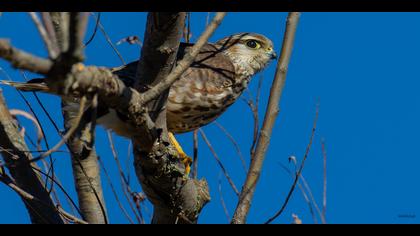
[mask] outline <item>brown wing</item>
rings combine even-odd
[[[230,59],[226,56],[218,49],[212,44],[207,44],[202,47],[200,52],[195,59],[191,66],[191,70],[186,71],[182,77],[185,77],[186,74],[199,69],[200,71],[204,69],[208,73],[213,75],[209,77],[216,79],[215,82],[221,82],[234,77],[234,67]],[[133,86],[135,78],[137,67],[138,61],[134,61],[126,65],[110,69],[115,74],[116,74],[124,81],[127,86]],[[177,61],[182,60],[185,54],[191,50],[193,44],[181,43],[177,55]]]
[[[227,80],[233,83],[234,82],[235,70],[234,66],[232,62],[222,51],[212,44],[207,44],[202,47],[199,53],[190,67],[189,73],[196,71],[199,71],[200,75],[199,76],[205,79],[209,79],[216,83],[222,83]],[[179,52],[183,55],[178,57],[178,60],[181,59],[184,54],[182,50]],[[185,52],[188,52],[191,46],[185,48]],[[183,77],[188,76],[186,72]],[[191,77],[196,77],[195,75]]]

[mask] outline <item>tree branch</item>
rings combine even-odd
[[[210,200],[207,184],[204,180],[192,180],[185,176],[185,170],[183,162],[178,158],[178,154],[168,141],[166,123],[166,115],[165,106],[170,86],[186,69],[218,25],[225,13],[219,13],[202,35],[190,54],[186,55],[171,74],[174,65],[185,19],[185,13],[159,13],[149,13],[146,30],[144,44],[138,66],[136,89],[127,87],[110,69],[92,66],[84,66],[80,63],[75,64],[71,63],[59,56],[54,62],[40,58],[41,70],[39,65],[33,66],[17,64],[16,67],[47,75],[46,82],[51,93],[66,97],[71,96],[80,97],[85,96],[89,98],[95,95],[105,105],[127,115],[130,123],[134,125],[137,135],[133,137],[136,172],[145,192],[155,207],[153,223],[195,223],[202,208]],[[67,14],[51,13],[51,17],[61,52],[73,51],[71,44],[65,37],[68,33],[66,29]],[[12,62],[16,61],[7,50],[1,50],[0,42],[0,56]],[[75,19],[70,19],[70,25],[75,25]],[[54,19],[59,19],[64,22],[55,22]],[[29,54],[28,58],[33,59]]]
[[[62,99],[62,108],[65,128],[67,131],[68,137],[63,137],[63,140],[67,138],[66,143],[71,154],[72,166],[75,183],[75,187],[78,195],[79,207],[85,220],[90,223],[100,224],[107,223],[107,219],[105,206],[105,202],[103,197],[98,160],[94,146],[94,141],[95,117],[85,117],[82,121],[80,112],[85,112],[84,102],[84,96],[79,102],[71,99]],[[72,64],[83,61],[83,38],[86,30],[87,18],[87,13],[71,13],[69,19],[69,24],[64,20],[69,15],[62,13],[50,13],[55,35],[59,36],[58,45],[63,50],[68,47],[68,51],[66,52],[64,61],[68,61]],[[94,116],[96,113],[96,108],[89,108]],[[93,95],[94,99],[93,102],[97,102],[97,96]],[[60,70],[58,73],[64,74]]]
[[[32,168],[37,168],[34,164],[29,162],[31,156],[23,138],[18,131],[16,122],[10,114],[6,106],[1,90],[0,93],[0,146],[3,148],[1,153],[12,176],[15,181],[17,186],[27,192],[39,199],[42,203],[35,201],[26,201],[23,199],[33,223],[51,223],[60,224],[64,223],[60,216],[56,210],[53,202],[44,186],[42,179]]]
[[[68,48],[69,20],[68,14],[63,12],[49,12],[49,17],[44,17],[45,20],[51,20],[52,26],[54,30],[55,38],[56,36],[55,41],[60,51],[63,52],[67,51]],[[44,22],[45,25],[50,25],[50,23]]]
[[[146,105],[150,111],[150,118],[154,125],[150,128],[143,129],[139,135],[145,141],[139,140],[143,143],[140,147],[135,139],[133,139],[135,164],[136,173],[145,193],[154,206],[154,211],[152,223],[188,223],[197,218],[196,205],[200,211],[203,204],[198,198],[197,186],[201,186],[199,184],[183,177],[185,169],[176,152],[170,145],[168,141],[166,123],[166,111],[164,108],[169,90],[168,89]],[[181,37],[181,31],[185,21],[185,13],[169,13],[157,12],[148,14],[144,43],[137,69],[137,83],[136,88],[140,90],[157,85],[168,76],[174,65],[179,44]],[[187,214],[187,220],[183,220]]]
[[[83,39],[85,35],[87,23],[88,21],[88,15],[87,13],[75,12],[71,12],[70,15],[69,38],[69,48],[67,52],[68,56],[71,58],[72,62],[80,62],[84,60],[84,57],[83,52],[84,46]]]
[[[275,215],[265,222],[265,224],[269,224],[270,223],[279,216],[280,216],[285,209],[291,197],[300,177],[301,177],[305,162],[309,154],[310,149],[315,135],[316,128],[319,112],[319,107],[317,104],[316,111],[311,134],[308,145],[307,145],[304,156],[302,160],[300,165],[295,174],[295,177],[292,186],[289,191],[284,202],[281,207],[275,214]],[[319,206],[315,205],[319,213]],[[296,164],[296,160],[292,160],[295,162],[295,166]],[[322,219],[322,215],[320,214],[320,215]]]
[[[228,181],[233,190],[238,197],[240,194],[236,186],[231,178],[228,173],[226,169],[222,163],[216,152],[212,146],[210,142],[202,129],[198,129],[203,139],[209,148],[212,154],[219,166],[222,172]]]
[[[29,14],[35,24],[38,31],[47,49],[49,57],[52,59],[53,59],[57,57],[58,53],[51,39],[50,38],[49,34],[48,34],[46,29],[37,15],[36,12],[29,12]]]
[[[248,214],[253,196],[259,176],[260,176],[263,163],[269,144],[271,135],[275,122],[277,116],[279,112],[279,104],[286,79],[287,69],[291,56],[296,30],[300,15],[300,13],[293,12],[288,14],[285,33],[280,57],[277,65],[275,77],[271,87],[269,99],[264,119],[262,128],[259,135],[253,158],[252,158],[247,177],[243,186],[235,212],[231,223],[236,224],[242,224],[246,222],[246,218]]]
[[[44,75],[48,73],[51,68],[53,63],[49,60],[34,56],[33,55],[18,49],[12,47],[8,41],[4,39],[0,39],[0,57],[10,62],[15,68],[27,70],[36,73],[44,74]]]
[[[21,188],[7,175],[1,172],[0,177],[0,182],[2,182],[21,196],[25,203],[29,202],[32,203],[36,202],[37,203],[43,205],[48,208],[59,213],[60,215],[69,220],[75,223],[80,224],[87,224],[87,222],[82,220],[71,214],[67,212],[62,208],[60,206],[54,207],[49,204],[44,202],[30,193]]]
[[[204,32],[189,54],[185,55],[183,60],[179,61],[176,68],[172,70],[175,60],[185,20],[186,13],[158,13],[149,13],[142,53],[137,70],[137,83],[136,88],[144,92],[143,101],[146,105],[155,128],[146,130],[139,135],[142,146],[135,149],[135,162],[136,172],[144,191],[154,206],[154,213],[152,223],[196,223],[200,211],[210,199],[207,184],[204,180],[194,180],[185,176],[185,168],[174,149],[168,141],[166,122],[166,113],[165,106],[170,87],[188,67],[193,61],[195,57],[219,24],[225,13],[219,13],[212,23]]]

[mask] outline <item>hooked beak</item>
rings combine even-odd
[[[276,59],[277,59],[277,55],[275,51],[273,50],[270,54],[270,59],[273,59],[271,60]]]

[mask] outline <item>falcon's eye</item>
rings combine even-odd
[[[255,40],[250,40],[246,42],[246,44],[249,48],[256,49],[260,48],[261,45]]]

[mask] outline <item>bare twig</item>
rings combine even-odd
[[[321,220],[324,225],[326,222],[317,203],[310,187],[308,183],[304,177],[302,173],[300,175],[300,179],[303,184],[304,187],[308,193],[310,197],[310,199],[316,210]],[[295,157],[293,155],[291,159],[289,156],[289,161],[292,160],[293,165],[294,163],[295,171],[295,177],[297,174],[298,165]]]
[[[23,99],[25,103],[32,113],[38,124],[47,149],[47,150],[51,149],[43,126],[37,114],[33,108],[30,102],[26,98],[21,91],[17,90],[19,96]],[[54,168],[52,156],[52,155],[53,154],[49,155],[49,160],[51,164],[51,168],[50,171],[51,175],[51,179],[53,180],[56,178]],[[60,204],[60,202],[57,194],[54,188],[54,182],[55,181],[51,181],[50,192],[52,191],[56,202],[58,204]],[[51,120],[49,113],[48,113],[43,105],[40,101],[36,93],[34,91],[34,95],[39,104],[46,114],[50,119]],[[21,70],[19,70],[23,78],[27,81],[27,77],[25,72]],[[41,146],[40,140],[37,144],[37,150],[41,150],[40,144]],[[45,160],[43,159],[42,161],[46,168],[47,165]],[[45,184],[45,188],[46,188],[48,183],[48,178]],[[55,128],[56,126],[55,122],[54,121],[53,124]],[[49,174],[48,177],[50,177]],[[72,206],[71,203],[70,206]]]
[[[316,111],[316,112],[313,125],[311,134],[309,142],[306,148],[305,154],[297,171],[295,177],[294,181],[290,190],[283,204],[280,209],[275,215],[265,222],[265,224],[269,224],[270,223],[280,215],[282,214],[288,203],[296,186],[300,176],[301,176],[305,162],[309,154],[309,153],[313,140],[315,134],[318,117],[319,111],[319,107],[317,104]]]
[[[39,152],[41,149],[41,139],[44,139],[47,150],[49,150],[50,149],[46,134],[45,135],[44,129],[37,115],[29,101],[24,96],[21,91],[17,90],[17,91],[19,95],[24,101],[27,106],[30,110],[32,112],[33,116],[28,113],[29,114],[26,114],[33,118],[31,118],[27,117],[30,119],[34,122],[37,128],[38,132],[38,139],[36,145],[29,136],[28,139],[34,147],[36,147]],[[54,199],[58,205],[60,202],[57,194],[54,188],[54,184],[55,183],[51,182],[51,186],[49,192],[49,193],[53,192]],[[10,82],[12,80],[11,79],[7,72],[0,68],[0,71],[4,73],[4,74]],[[51,165],[51,171],[53,180],[55,177],[54,168],[53,170],[53,165]],[[47,170],[47,164],[44,159],[43,162],[44,166]],[[51,164],[53,161],[52,162],[52,157],[50,154],[49,158]],[[47,188],[48,180],[45,183],[45,188]],[[25,75],[21,70],[22,75],[26,79]]]
[[[124,173],[124,171],[121,164],[117,153],[115,147],[111,131],[108,130],[107,133],[108,140],[110,145],[112,155],[117,165],[120,177],[120,181],[122,190],[125,197],[128,203],[138,222],[141,223],[143,220],[140,214],[137,214],[132,203],[133,197],[133,193],[130,188],[128,180]]]
[[[249,107],[252,113],[254,121],[253,138],[253,140],[250,149],[250,154],[252,159],[254,156],[255,150],[255,146],[258,140],[259,128],[259,112],[258,114],[259,108],[259,103],[261,92],[263,77],[264,76],[260,76],[259,78],[257,92],[255,99],[255,103],[252,99],[252,95],[251,92],[247,86],[246,91],[248,91],[250,98],[251,99],[244,99],[245,102]]]
[[[34,162],[39,160],[48,156],[52,153],[57,151],[60,147],[68,141],[68,140],[74,133],[78,128],[83,115],[86,103],[86,97],[82,97],[80,104],[79,111],[75,122],[72,126],[57,144],[52,148],[46,152],[39,156],[32,159],[31,162]]]
[[[27,112],[23,111],[24,110],[14,109],[10,109],[9,111],[13,117],[19,115],[24,117],[32,121],[32,122],[35,126],[37,131],[37,145],[39,148],[40,144],[40,143],[44,136],[41,130],[40,124],[39,124],[37,119],[33,116]]]
[[[310,187],[308,183],[304,177],[302,173],[300,176],[300,178],[303,184],[309,195],[310,199],[314,206],[317,212],[320,217],[323,224],[327,223],[326,222],[317,203]]]
[[[241,161],[244,170],[246,173],[247,168],[246,167],[246,163],[239,146],[235,139],[233,137],[221,124],[216,121],[213,122],[222,130],[222,131],[228,138],[234,146],[235,149]]]
[[[226,169],[222,163],[216,152],[212,146],[210,142],[202,129],[198,129],[203,139],[209,148],[213,155],[215,159],[229,183],[236,194],[238,196],[239,196],[239,192],[233,181],[230,177]]]
[[[229,213],[226,206],[223,196],[222,186],[221,177],[222,173],[220,172],[218,179],[218,189],[220,197],[220,201],[224,211],[227,221],[228,222],[230,222],[230,218]]]
[[[253,142],[251,148],[251,157],[253,158],[255,151],[255,146],[258,140],[259,124],[259,112],[258,114],[259,108],[259,102],[261,94],[261,91],[263,79],[265,77],[261,76],[259,78],[257,92],[255,99],[255,105],[253,113],[254,119],[254,135]]]
[[[57,210],[59,211],[61,215],[65,217],[66,219],[71,221],[76,224],[89,224],[88,222],[81,219],[72,215],[65,211],[62,207],[58,206],[57,205]]]
[[[35,202],[40,203],[40,204],[53,209],[53,210],[58,212],[66,218],[71,220],[75,223],[86,224],[88,223],[66,212],[65,210],[58,206],[59,207],[54,207],[54,208],[49,204],[44,202],[35,196],[21,188],[7,175],[3,173],[0,177],[0,182],[2,182],[12,189],[13,190],[23,198],[31,202]]]
[[[63,135],[58,127],[58,126],[54,120],[51,116],[50,113],[45,107],[43,103],[36,92],[32,92],[38,104],[41,108],[55,129],[58,135],[61,136]],[[21,91],[17,90],[20,95],[25,101],[28,106],[33,114],[34,114],[39,123],[39,120],[36,114],[33,109],[32,109],[30,104],[27,100],[23,95]],[[25,71],[21,70],[20,71],[20,72],[23,78],[27,81],[28,81],[28,79]],[[47,139],[45,139],[45,142],[48,149],[50,149],[49,146]],[[45,137],[45,132],[43,131],[43,133]],[[42,130],[43,130],[42,125],[41,126]]]
[[[302,184],[298,182],[297,185],[301,192],[304,198],[306,203],[308,204],[309,210],[315,224],[319,223],[316,217],[315,213],[312,206],[312,203],[307,194],[305,189],[302,185]],[[286,166],[281,163],[279,163],[282,168],[294,179],[296,175],[296,173],[292,173]],[[301,179],[302,177],[304,175],[301,175]]]
[[[322,215],[325,221],[326,217],[327,198],[327,155],[324,138],[321,139],[321,144],[323,156],[323,202]]]
[[[100,20],[100,16],[99,14],[97,18],[94,13],[91,13],[91,14],[94,18],[98,25],[106,40],[111,47],[117,55],[123,64],[125,65],[126,63],[122,56],[118,50],[113,43],[106,31],[104,27],[101,23]]]
[[[250,109],[251,110],[254,122],[253,129],[253,136],[252,143],[250,147],[250,152],[251,160],[254,156],[255,152],[255,146],[258,140],[259,128],[259,117],[258,110],[252,99],[244,99],[244,101],[248,106]],[[248,87],[247,90],[248,91],[249,91]]]
[[[323,224],[326,224],[326,219],[324,213],[322,212],[321,211],[317,203],[310,187],[308,183],[304,177],[302,173],[300,175],[300,179],[303,184],[304,187],[308,193],[311,201],[315,208]],[[296,172],[297,172],[297,168],[298,170],[296,158],[293,155],[293,158],[289,158],[289,160],[292,160],[292,162],[294,165]],[[325,174],[324,176],[324,191],[326,187],[325,186],[326,185],[325,180]],[[295,172],[295,176],[298,174],[296,173]],[[324,166],[326,165],[324,162]],[[326,198],[322,199],[325,200],[325,199]],[[325,167],[324,170],[325,172]],[[324,160],[325,162],[325,159]]]
[[[57,178],[52,178],[55,176],[49,176],[46,172],[45,174],[42,170],[33,167],[32,169],[46,177],[48,179],[56,185],[63,193],[68,201],[70,206],[77,211],[79,215],[83,215],[82,214],[80,210],[74,201],[70,196],[68,192],[65,189]]]
[[[119,198],[115,188],[109,175],[106,169],[104,164],[101,159],[102,158],[98,158],[98,160],[106,177],[108,183],[110,187],[118,206],[121,210],[128,221],[132,224],[135,224],[126,210],[123,206]]]
[[[52,44],[52,46],[57,53],[58,54],[60,50],[57,44],[57,36],[55,32],[53,23],[52,18],[49,12],[40,12],[42,22],[46,32]]]
[[[46,29],[37,15],[36,12],[29,12],[29,14],[35,24],[38,31],[47,49],[49,57],[52,59],[56,58],[58,54],[55,47],[48,34]]]
[[[98,16],[95,21],[96,23],[95,22],[95,27],[93,32],[91,36],[84,44],[85,47],[87,47],[92,41],[95,37],[97,32],[100,20],[101,14],[102,13],[98,12]]]
[[[232,221],[232,223],[237,224],[245,223],[249,210],[253,196],[261,171],[263,163],[269,143],[271,135],[275,122],[277,116],[279,112],[279,104],[286,78],[287,70],[290,59],[297,27],[300,15],[300,13],[293,12],[288,14],[281,55],[277,64],[276,73],[271,89],[267,108],[262,128],[258,140],[254,157],[251,162],[245,183],[243,186],[240,196]]]
[[[24,202],[27,208],[30,216],[33,223],[63,223],[63,221],[57,213],[51,209],[54,205],[52,200],[49,195],[48,191],[44,188],[44,184],[41,177],[31,169],[36,166],[28,162],[31,157],[30,153],[26,152],[28,148],[24,140],[18,132],[16,122],[10,114],[0,91],[0,146],[3,148],[1,153],[5,161],[11,175],[16,182],[18,187],[23,189],[39,199],[41,199],[44,204],[40,204],[37,202]],[[10,151],[2,151],[4,150],[12,150]]]

